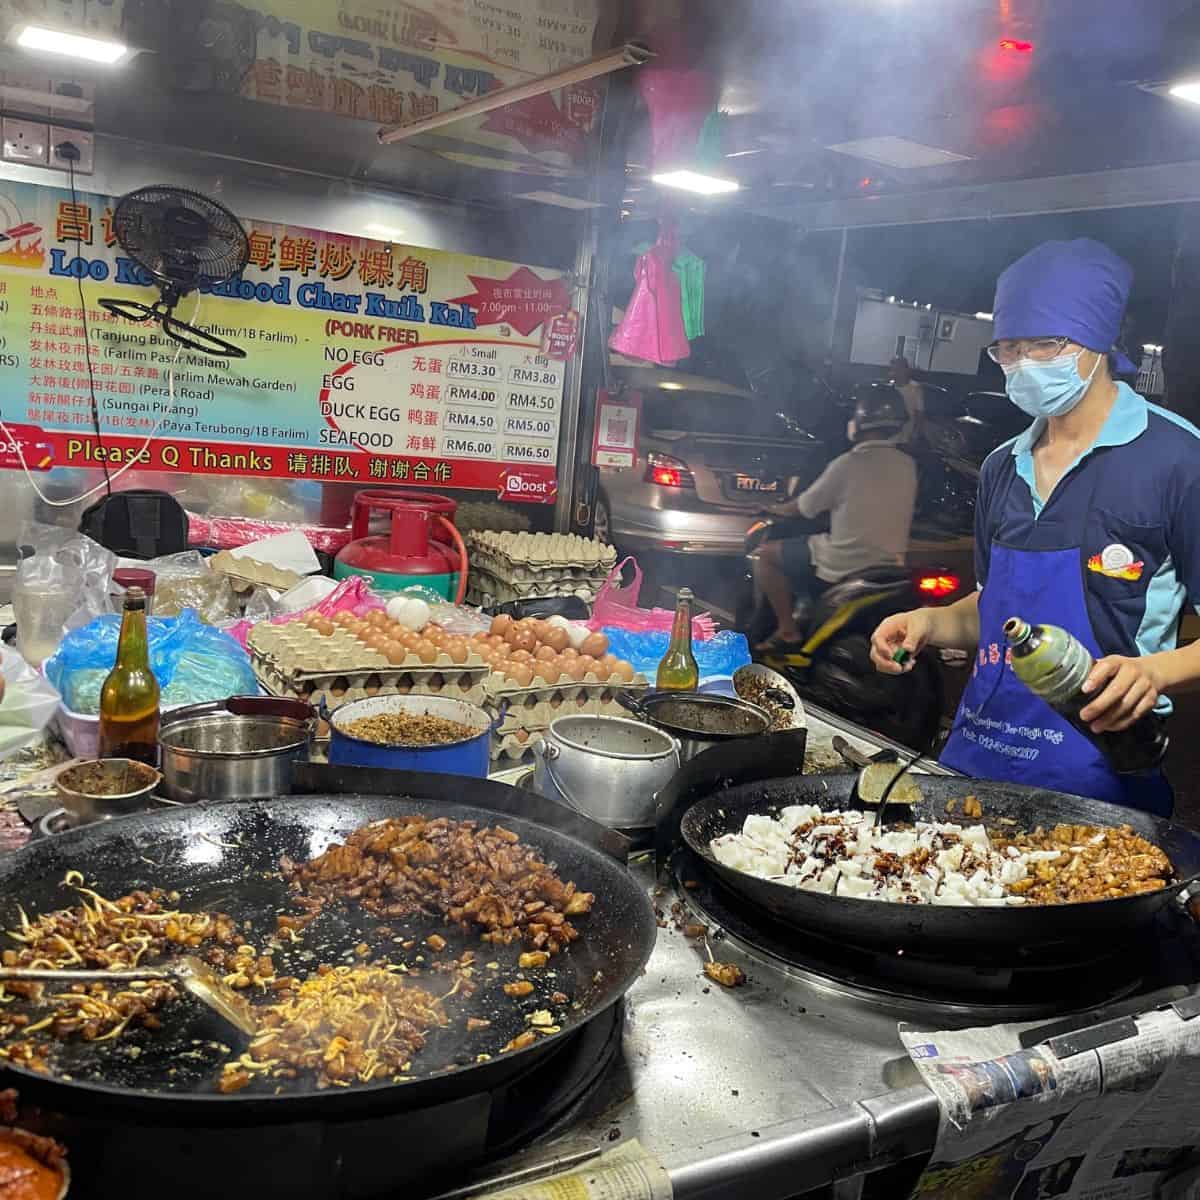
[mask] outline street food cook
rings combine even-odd
[[[1033,624],[1062,626],[1098,660],[1082,688],[1089,698],[1078,719],[1093,736],[1128,729],[1151,713],[1170,713],[1169,692],[1200,679],[1200,643],[1177,649],[1177,634],[1184,607],[1200,600],[1200,433],[1181,418],[1146,401],[1113,375],[1132,373],[1132,364],[1115,348],[1134,274],[1128,264],[1095,240],[1045,242],[1007,269],[999,280],[994,308],[996,341],[988,351],[1005,372],[1008,397],[1034,420],[1025,433],[995,450],[983,464],[976,514],[976,575],[980,590],[946,608],[927,608],[887,618],[873,634],[872,659],[884,674],[912,670],[912,657],[928,646],[964,650],[972,656],[972,673],[941,761],[970,776],[1029,784],[1171,816],[1173,794],[1160,768],[1121,775],[1095,742],[1016,679],[1006,656],[1005,622],[1017,614]]]
[[[843,897],[909,904],[992,906],[1065,903],[1107,899],[1159,890],[1168,885],[1174,872],[1167,855],[1125,826],[1119,829],[1065,825],[1046,831],[994,833],[979,824],[917,822],[914,826],[875,828],[875,814],[858,811],[823,811],[815,805],[787,806],[776,815],[749,815],[741,830],[711,840],[712,854],[723,866],[799,889]]]

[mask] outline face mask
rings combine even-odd
[[[1045,418],[1066,415],[1080,403],[1090,386],[1101,359],[1099,354],[1091,372],[1086,379],[1080,377],[1078,366],[1082,351],[1042,362],[1025,359],[1005,369],[1007,395],[1014,404],[1031,417]]]

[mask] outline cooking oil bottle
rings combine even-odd
[[[129,758],[157,766],[160,707],[159,686],[150,666],[146,618],[146,594],[140,587],[130,587],[125,591],[122,622],[115,665],[103,684],[99,712],[99,757],[104,758]]]
[[[1152,769],[1161,762],[1167,750],[1168,742],[1164,719],[1156,713],[1148,713],[1127,729],[1095,734],[1078,715],[1095,697],[1082,692],[1082,686],[1093,668],[1094,660],[1086,648],[1066,630],[1054,625],[1032,625],[1015,616],[1004,624],[1004,634],[1012,650],[1013,672],[1030,690],[1044,700],[1101,749],[1117,773],[1128,774]]]
[[[657,690],[674,691],[693,691],[697,689],[699,681],[698,665],[692,650],[692,609],[694,597],[690,589],[684,587],[678,591],[676,608],[668,650],[657,668],[656,684]]]

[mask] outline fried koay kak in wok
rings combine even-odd
[[[209,808],[218,831],[188,829],[204,813],[154,814],[119,822],[131,834],[140,822],[176,840],[139,839],[142,863],[132,881],[149,884],[114,897],[64,871],[55,890],[79,902],[36,914],[38,896],[2,911],[15,914],[4,958],[11,965],[131,965],[184,950],[201,955],[249,998],[260,1018],[258,1034],[245,1046],[197,1036],[197,1015],[169,984],[152,989],[8,985],[0,1015],[0,1064],[62,1077],[155,1090],[286,1095],[300,1089],[366,1088],[464,1070],[528,1049],[598,1012],[630,986],[653,938],[649,904],[616,861],[557,832],[481,809],[357,798],[347,802],[359,817],[400,812],[355,828],[335,806],[303,801],[246,802]],[[614,917],[567,871],[572,867],[613,896]],[[41,858],[64,861],[79,830],[41,848]],[[188,858],[210,860],[189,872]]]

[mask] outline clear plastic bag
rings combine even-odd
[[[49,682],[33,669],[14,651],[0,646],[0,674],[4,676],[5,688],[3,700],[0,704],[0,759],[6,759],[37,740],[57,710],[61,698]]]
[[[200,551],[190,550],[136,564],[156,575],[153,611],[156,616],[177,617],[186,609],[194,609],[205,622],[215,625],[237,619],[241,614],[241,604],[227,577],[211,571]]]
[[[255,694],[259,689],[246,652],[232,637],[204,623],[195,611],[187,608],[178,618],[151,617],[147,621],[150,663],[161,689],[163,707],[221,699],[234,694]],[[100,690],[115,661],[121,621],[120,616],[109,613],[66,635],[57,653],[45,665],[45,676],[60,693],[67,708],[76,713],[94,714],[98,711]]]
[[[637,632],[670,631],[673,625],[674,613],[663,608],[645,609],[637,607],[643,575],[635,557],[629,556],[614,567],[597,594],[587,626],[593,630],[606,629],[611,626]],[[715,624],[710,614],[706,612],[693,616],[692,641],[706,641],[714,636]],[[623,568],[629,563],[633,563],[633,580],[628,586],[621,586]]]

